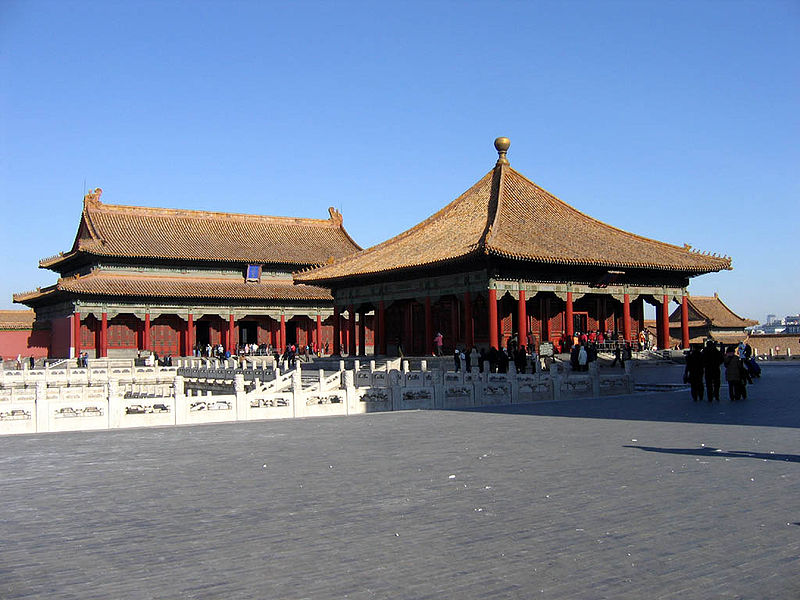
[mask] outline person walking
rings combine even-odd
[[[742,361],[738,355],[736,346],[731,345],[727,350],[724,359],[724,363],[726,371],[726,378],[729,388],[729,396],[731,401],[735,401],[747,398],[744,374],[744,369]]]
[[[442,356],[443,339],[443,335],[441,332],[437,332],[434,338],[435,354],[437,356]]]
[[[691,388],[691,395],[694,402],[702,401],[704,393],[703,382],[704,369],[703,360],[700,350],[695,345],[686,357],[686,365],[684,373],[684,382],[690,384]]]
[[[702,354],[705,381],[706,385],[706,393],[709,403],[715,400],[719,403],[720,375],[720,366],[723,362],[723,357],[713,340],[708,340]]]
[[[588,371],[588,354],[586,348],[583,344],[580,344],[578,354],[578,359],[579,371]]]
[[[457,346],[454,351],[454,360],[455,372],[459,372],[461,370],[462,360],[463,355]]]

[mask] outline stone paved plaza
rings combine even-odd
[[[745,403],[693,404],[687,393],[676,392],[465,411],[428,411],[170,428],[0,437],[0,598],[86,599],[473,598],[800,599],[800,367],[769,364]],[[679,369],[643,372],[645,378],[675,382]]]

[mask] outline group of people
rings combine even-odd
[[[563,353],[571,352],[574,347],[582,345],[586,347],[593,346],[599,350],[610,350],[612,345],[621,350],[627,347],[631,352],[635,350],[640,351],[647,350],[651,345],[651,334],[645,330],[640,331],[637,339],[633,340],[624,340],[621,334],[609,331],[605,333],[600,331],[576,332],[571,336],[563,334],[555,344],[558,352]]]
[[[16,361],[16,369],[20,371],[23,367],[23,359],[21,355],[22,354],[18,354]],[[29,368],[32,369],[35,367],[35,358],[31,355],[28,360],[29,364]]]
[[[514,364],[517,373],[523,373],[529,372],[536,373],[541,367],[538,354],[534,348],[528,353],[525,346],[508,347],[500,350],[492,347],[487,351],[483,349],[478,350],[474,345],[469,351],[456,347],[453,354],[455,371],[472,372],[474,368],[479,372],[484,372],[484,365],[488,362],[489,372],[496,373],[504,373],[508,372],[510,364]]]
[[[753,383],[754,378],[759,378],[761,370],[754,357],[750,345],[742,342],[726,347],[722,344],[717,345],[713,340],[707,340],[705,347],[693,346],[686,358],[686,366],[684,372],[684,382],[690,384],[693,402],[702,401],[705,395],[709,402],[720,401],[719,394],[721,379],[720,369],[724,364],[726,382],[728,383],[729,397],[731,401],[747,399],[747,385]]]
[[[235,354],[237,356],[282,356],[281,349],[270,344],[264,343],[259,344],[253,343],[243,343],[238,345],[233,354],[225,349],[223,344],[197,343],[193,350],[193,355],[196,357],[216,358],[222,360],[230,358]],[[329,343],[326,342],[323,347],[317,344],[308,344],[299,347],[293,344],[288,344],[283,350],[284,355],[292,346],[296,355],[301,354],[307,357],[312,355],[319,356],[329,354]]]

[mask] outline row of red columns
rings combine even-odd
[[[349,305],[348,309],[350,316],[348,320],[348,351],[351,355],[364,354],[366,349],[364,316],[359,321],[358,349],[356,345],[356,323],[354,305]],[[496,290],[489,289],[489,345],[499,349],[499,330],[497,296]],[[657,342],[659,347],[665,347],[669,338],[669,297],[664,295],[658,309],[658,331]],[[385,304],[380,300],[377,311],[376,340],[375,346],[380,354],[386,354],[387,348],[385,330]],[[433,352],[433,333],[431,297],[425,297],[425,320],[426,354]],[[527,323],[526,300],[525,292],[520,290],[518,305],[518,322],[520,326],[520,343],[526,343],[527,330],[523,324]],[[681,329],[682,347],[689,348],[688,308],[688,298],[683,295],[681,305]],[[568,337],[574,335],[573,302],[572,292],[567,292],[565,315],[565,332]],[[631,331],[630,294],[624,294],[623,305],[623,338],[630,341]],[[107,312],[102,312],[99,355],[106,358],[108,346],[107,339],[108,322]],[[334,306],[334,335],[333,354],[341,355],[340,328],[340,309]],[[80,312],[73,313],[73,330],[75,354],[80,354]],[[187,319],[186,342],[187,351],[193,347],[194,329],[193,314],[189,313]],[[150,348],[150,313],[145,315],[143,342],[145,348]],[[472,318],[466,318],[466,344],[469,349],[474,344]],[[278,345],[281,349],[285,346],[286,334],[285,315],[281,314]],[[233,348],[234,316],[230,314],[226,336],[228,349]],[[322,338],[321,315],[316,315],[316,342],[321,348]],[[471,293],[466,292],[464,298],[465,315],[472,315]]]
[[[491,347],[499,348],[499,327],[496,290],[489,289],[489,343]],[[658,340],[659,347],[663,348],[667,345],[669,338],[669,296],[664,295],[659,307]],[[525,292],[520,289],[518,305],[518,316],[520,343],[526,343],[527,330],[524,325],[527,321]],[[688,303],[688,297],[683,295],[681,305],[681,338],[683,348],[689,348]],[[572,292],[567,292],[565,312],[565,334],[570,337],[574,335],[574,308]],[[623,307],[623,336],[625,340],[631,340],[631,323],[630,300],[629,294],[624,294]],[[426,301],[426,324],[428,312],[427,313],[428,304]],[[468,347],[472,346],[468,342]]]
[[[98,353],[99,357],[107,357],[108,347],[108,320],[107,313],[103,312],[101,318],[101,327]],[[80,341],[81,321],[80,312],[75,311],[72,316],[72,324],[75,355],[80,355],[82,349]],[[187,328],[185,334],[185,342],[188,353],[194,346],[194,320],[192,312],[187,314]],[[148,312],[145,316],[142,342],[145,349],[150,348],[151,328],[150,314]],[[230,351],[234,346],[233,334],[235,330],[234,316],[230,314],[227,329],[225,333],[225,342]],[[278,345],[283,349],[286,338],[286,328],[285,315],[281,314]],[[321,315],[316,316],[316,344],[321,347],[322,339],[322,326]],[[363,323],[362,325],[362,340],[363,338]]]

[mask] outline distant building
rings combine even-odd
[[[332,344],[333,299],[327,289],[311,285],[294,285],[291,272],[337,260],[360,249],[343,228],[341,214],[330,208],[330,219],[309,219],[128,206],[107,205],[100,202],[101,190],[97,189],[85,196],[82,215],[72,249],[39,262],[40,267],[60,273],[55,285],[14,295],[14,301],[31,307],[36,313],[31,330],[49,330],[48,356],[64,358],[86,351],[93,357],[130,356],[142,351],[154,351],[161,355],[191,355],[195,347],[220,344],[233,352],[239,344],[271,344],[279,349],[289,344]]]
[[[785,333],[790,334],[796,334],[800,333],[800,315],[791,315],[793,316],[788,316],[784,319]]]
[[[741,317],[733,312],[715,292],[714,296],[688,296],[688,303],[689,335],[691,343],[701,343],[709,339],[728,344],[737,343],[747,337],[746,328],[756,325],[757,321]],[[669,316],[670,326],[670,337],[674,340],[681,340],[681,312],[679,308]]]
[[[0,358],[14,358],[18,356],[40,358],[47,357],[50,338],[50,330],[47,325],[35,322],[35,314],[33,310],[0,310]]]
[[[505,347],[509,340],[536,343],[571,339],[574,333],[601,330],[635,341],[644,325],[644,302],[656,306],[658,346],[669,338],[669,305],[674,301],[686,308],[688,283],[691,277],[732,268],[729,258],[699,253],[686,246],[675,246],[623,231],[582,213],[535,184],[508,164],[509,139],[499,137],[494,143],[499,155],[496,165],[466,192],[408,231],[371,248],[319,268],[294,274],[296,282],[331,288],[336,309],[358,314],[375,311],[379,352],[395,351],[400,343],[408,354],[431,354],[437,332],[444,335],[446,349],[470,347]],[[684,318],[685,341],[688,345],[688,321]]]

